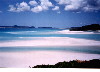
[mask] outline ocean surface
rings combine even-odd
[[[54,64],[61,61],[68,61],[77,59],[84,60],[96,59],[100,59],[100,31],[69,31],[68,29],[64,29],[40,28],[23,28],[25,29],[17,28],[0,28],[0,67],[19,67],[24,67],[28,68],[29,66],[33,66],[41,64]]]

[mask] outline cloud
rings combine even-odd
[[[32,6],[36,6],[38,3],[34,0],[30,1],[29,0],[29,4]]]
[[[14,8],[14,5],[9,5],[10,9],[7,11],[16,12],[29,11],[30,10],[30,6],[27,6],[29,5],[25,2],[23,2],[19,4],[18,2]]]
[[[65,8],[66,11],[70,10],[74,11],[72,10],[79,10],[83,5],[83,0],[70,0],[69,4],[66,5]]]
[[[9,5],[9,8],[11,8],[7,11],[16,12],[16,7],[15,9],[14,5]]]
[[[19,4],[16,5],[18,6],[17,11],[20,11],[18,12],[23,11],[29,11],[30,10],[30,6],[27,6],[29,5],[25,2],[23,2]]]
[[[87,0],[86,5],[87,6],[84,6],[83,10],[86,11],[100,11],[100,0]]]
[[[54,6],[56,7],[52,8],[52,10],[59,10],[59,6]]]
[[[41,6],[37,6],[33,8],[32,7],[31,11],[37,13],[42,11],[43,10]]]
[[[32,0],[27,3],[23,1],[24,2],[18,3],[15,5],[9,5],[9,8],[11,8],[7,11],[16,12],[30,11],[33,12],[38,13],[42,11],[45,11],[51,9],[55,11],[56,10],[60,11],[59,10],[59,8],[62,4],[64,6],[64,10],[66,11],[79,12],[83,11],[84,12],[91,12],[96,11],[94,12],[100,11],[100,0],[55,0],[56,2],[54,5],[51,1],[53,0],[49,1],[51,0]],[[56,5],[58,6],[55,6]]]
[[[40,0],[40,5],[36,6],[30,10],[33,12],[38,13],[42,11],[49,10],[49,7],[53,7],[53,4],[48,0]]]
[[[39,0],[39,2],[36,2],[35,0],[29,1],[29,3],[26,3],[26,2],[17,3],[15,6],[14,5],[9,5],[9,8],[11,8],[8,11],[11,11],[11,12],[22,12],[22,11],[31,11],[37,13],[42,11],[49,10],[49,8],[55,6],[52,4],[52,2],[50,2],[49,0]],[[28,4],[30,4],[28,5]],[[29,6],[30,5],[30,6]],[[34,7],[33,7],[34,6]]]
[[[43,5],[44,5],[48,7],[52,7],[54,5],[48,0],[40,0],[42,6]]]
[[[48,10],[50,8],[48,7],[53,7],[53,4],[48,0],[40,0],[41,4],[39,5],[41,6],[43,10]]]
[[[100,0],[54,0],[60,5],[65,5],[65,6],[64,10],[67,11],[82,11],[87,12],[96,11],[100,11]]]
[[[72,1],[68,0],[54,0],[59,3],[58,4],[62,5],[63,4],[68,4]]]
[[[64,11],[65,9],[65,11],[69,11],[80,10],[78,9],[82,8],[82,6],[83,6],[85,2],[83,2],[87,0],[56,0],[56,3],[57,1],[59,5],[65,5]]]

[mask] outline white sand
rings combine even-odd
[[[29,52],[0,52],[0,67],[26,67],[38,65],[45,64],[54,64],[58,62],[73,60],[74,58],[74,60],[77,59],[83,60],[96,59],[98,58],[99,60],[100,56],[100,55],[94,54],[77,53],[72,52],[60,51],[33,51]],[[33,37],[33,39],[31,40],[14,41],[6,42],[2,42],[0,43],[0,47],[8,47],[23,46],[86,46],[84,45],[89,46],[100,46],[100,41],[88,40],[84,39],[80,39],[65,37]]]
[[[9,47],[22,46],[100,46],[100,41],[91,40],[83,39],[72,38],[66,37],[33,37],[33,39],[31,40],[22,40],[18,41],[17,39],[17,41],[5,42],[0,42],[0,47]]]
[[[27,67],[32,66],[30,67],[43,64],[56,64],[58,62],[68,61],[73,60],[79,59],[80,60],[86,60],[95,59],[99,59],[100,57],[100,55],[96,54],[91,54],[77,53],[73,52],[61,51],[33,51],[29,52],[0,52],[0,67],[4,67],[15,68],[26,68],[24,67],[29,68]]]
[[[95,33],[92,31],[91,32],[85,31],[73,31],[65,30],[61,30],[63,31],[58,31],[53,33],[63,34],[100,34],[100,31],[96,32],[98,33],[95,32]]]

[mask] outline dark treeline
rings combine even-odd
[[[60,62],[54,65],[38,65],[31,68],[100,68],[100,60],[98,59],[94,59],[92,60],[87,61],[75,60],[67,62],[65,60],[64,62]]]
[[[92,25],[87,25],[80,27],[72,27],[71,26],[70,31],[85,31],[92,30],[93,31],[100,30],[100,25],[98,24],[90,24]]]

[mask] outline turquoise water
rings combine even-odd
[[[0,28],[0,41],[14,40],[20,40],[20,37],[65,37],[78,38],[87,39],[100,41],[100,34],[95,33],[89,34],[72,34],[68,33],[70,34],[64,34],[56,33],[54,32],[66,30],[64,29],[42,29],[36,28],[38,29],[34,28],[33,29],[29,28],[25,29],[9,28],[5,28],[7,29],[3,28]]]
[[[31,39],[36,40],[38,40],[38,37],[49,37],[49,38],[52,37],[68,37],[72,38],[81,39],[79,38],[84,39],[91,40],[100,41],[100,35],[98,31],[98,33],[92,32],[94,33],[84,34],[78,33],[74,34],[66,33],[68,34],[64,33],[66,34],[62,33],[59,33],[60,30],[60,32],[67,29],[50,29],[30,28],[23,29],[11,28],[0,28],[0,42],[5,42],[16,41],[29,40],[33,40]],[[30,51],[34,50],[32,51],[37,50],[41,51],[44,50],[54,50],[65,51],[69,51],[82,52],[87,53],[100,54],[100,47],[96,46],[71,46],[65,47],[61,46],[63,47],[59,47],[55,46],[57,47],[0,47],[0,52],[5,52],[20,51]],[[37,37],[36,39],[31,38],[33,37]]]
[[[96,54],[100,54],[100,47],[94,46],[77,46],[79,47],[75,46],[74,47],[72,46],[68,46],[67,48],[65,47],[0,47],[0,52],[18,52],[31,51],[67,51],[65,52],[69,51],[74,52],[85,53]]]
[[[0,67],[16,67],[21,68],[25,67],[28,68],[29,66],[33,66],[45,64],[55,64],[59,62],[65,61],[76,60],[76,59],[81,60],[87,60],[96,59],[100,59],[100,31],[96,32],[91,32],[93,31],[87,32],[81,31],[83,32],[77,31],[70,31],[67,29],[50,29],[44,28],[46,29],[34,28],[18,29],[16,28],[0,28]],[[77,45],[78,43],[78,47]]]

